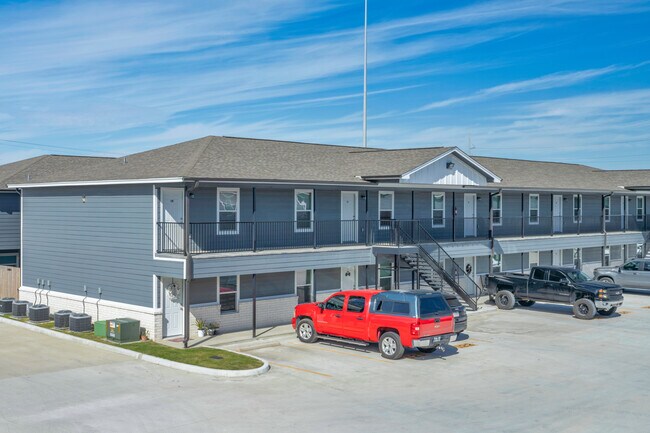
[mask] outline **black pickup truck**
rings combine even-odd
[[[494,300],[499,309],[513,309],[516,303],[525,307],[531,306],[537,301],[566,304],[573,305],[574,316],[580,319],[592,319],[596,313],[606,316],[612,315],[623,302],[622,289],[619,285],[590,280],[589,276],[579,270],[572,268],[553,266],[540,266],[532,268],[530,274],[510,273],[503,273],[486,276],[485,286],[489,294]]]

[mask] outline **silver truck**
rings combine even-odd
[[[621,266],[602,267],[594,269],[594,279],[600,281],[618,284],[624,288],[633,289],[645,289],[650,290],[650,258],[637,258],[629,261]]]

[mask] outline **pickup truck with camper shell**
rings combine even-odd
[[[455,335],[453,314],[443,295],[437,292],[424,290],[404,291],[353,290],[336,292],[322,302],[298,304],[295,308],[292,324],[300,341],[309,344],[321,339],[366,346],[372,343],[378,343],[381,356],[390,359],[398,359],[402,357],[406,348],[415,348],[424,353],[431,353],[442,345],[450,342]]]
[[[623,302],[622,289],[620,285],[590,279],[588,275],[575,268],[552,266],[538,266],[531,269],[530,274],[514,273],[502,273],[486,276],[485,287],[499,309],[513,309],[517,303],[524,307],[529,307],[538,301],[573,305],[574,316],[581,319],[592,319],[597,313],[604,316],[611,316]]]

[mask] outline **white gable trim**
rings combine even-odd
[[[503,180],[493,172],[491,171],[458,148],[453,148],[449,150],[402,175],[401,179],[409,179],[412,174],[454,153],[461,159],[465,161],[469,165],[476,170],[480,172],[487,177],[492,179],[493,183],[499,183]]]

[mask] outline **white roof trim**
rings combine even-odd
[[[184,182],[184,178],[180,177],[175,177],[173,178],[163,178],[141,179],[129,179],[111,180],[89,181],[75,181],[53,182],[41,183],[13,184],[7,186],[10,188],[23,188],[50,187],[86,186],[113,185],[136,184],[172,183]]]
[[[494,173],[468,155],[457,147],[455,147],[443,153],[421,165],[403,174],[401,178],[407,179],[414,173],[444,158],[453,153],[456,153],[460,158],[465,160],[471,166],[481,172],[485,175],[494,179],[493,183],[499,183],[503,180]]]

